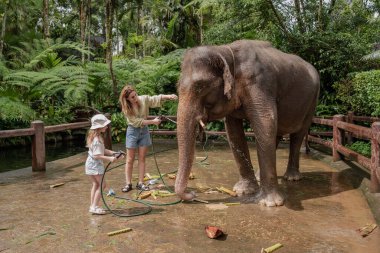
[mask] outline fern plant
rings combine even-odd
[[[60,58],[57,58],[58,53],[69,56],[68,52],[75,52],[82,53],[86,55],[92,54],[87,50],[82,48],[81,44],[77,42],[72,42],[68,41],[64,42],[60,39],[53,40],[51,39],[35,39],[31,42],[21,42],[22,47],[11,47],[12,51],[9,53],[8,57],[10,58],[9,65],[15,69],[38,70],[43,68],[47,68],[56,66],[60,62],[55,62],[51,67],[48,63],[52,60],[56,61]]]

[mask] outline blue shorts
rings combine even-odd
[[[126,136],[126,148],[135,148],[149,146],[152,144],[148,127],[146,126],[140,127],[142,128],[137,128],[130,125],[129,124],[127,129]]]

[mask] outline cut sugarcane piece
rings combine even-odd
[[[133,228],[126,228],[119,230],[110,232],[106,234],[109,236],[118,235],[116,234],[125,233],[133,230],[131,229]]]
[[[220,191],[228,194],[235,197],[237,196],[237,193],[226,188],[222,186],[220,187],[215,188]]]
[[[283,245],[279,243],[276,243],[276,244],[265,249],[262,249],[261,252],[264,253],[271,253],[280,248],[284,246]]]

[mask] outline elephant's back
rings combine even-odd
[[[239,66],[241,78],[245,80],[250,79],[252,85],[261,86],[263,90],[268,90],[272,91],[269,96],[274,95],[277,102],[278,122],[278,131],[282,134],[297,132],[304,127],[305,123],[308,124],[309,119],[314,113],[319,93],[319,75],[316,69],[309,63],[296,55],[283,52],[273,47],[270,42],[262,41],[257,41],[243,40],[230,44],[240,46],[236,56],[240,62]]]

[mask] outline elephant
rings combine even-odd
[[[239,180],[233,187],[238,196],[255,196],[259,203],[270,207],[283,205],[285,200],[279,189],[276,168],[276,149],[281,137],[288,133],[290,138],[288,166],[283,178],[290,180],[300,180],[299,161],[300,149],[304,138],[311,124],[319,96],[320,82],[318,72],[312,65],[296,55],[285,53],[273,47],[269,41],[249,40],[239,40],[230,44],[215,46],[201,46],[187,49],[182,60],[180,77],[177,86],[179,98],[177,116],[178,170],[174,187],[177,195],[183,200],[193,200],[196,195],[192,192],[186,192],[189,176],[194,158],[196,134],[199,123],[203,125],[214,120],[224,119],[229,144],[240,173]],[[255,176],[244,131],[243,124],[245,120],[249,122],[255,134],[260,175],[260,185]]]

